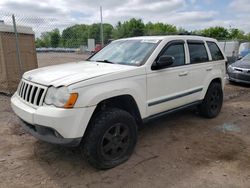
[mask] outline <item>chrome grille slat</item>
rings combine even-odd
[[[34,86],[34,91],[32,95],[31,103],[34,104],[34,102],[36,94],[38,87]]]
[[[24,86],[25,88],[25,83],[23,81],[21,90],[20,94],[20,98],[21,97],[23,96]]]
[[[23,88],[21,96],[24,100],[24,98],[27,85],[25,82]]]
[[[42,98],[43,90],[44,89],[40,89],[37,100],[37,104],[39,107],[41,96]]]
[[[41,97],[41,98],[45,98],[45,91],[44,89]],[[39,106],[41,106],[43,101],[41,100],[40,99]]]
[[[20,96],[22,96],[22,94],[24,86],[24,82],[22,82],[22,88],[21,86]]]
[[[18,85],[18,90],[17,88],[18,94],[20,92],[20,88],[22,83],[21,81]]]
[[[27,100],[28,98],[28,93],[30,86],[31,85],[27,84],[25,95],[25,97],[24,95],[25,99],[24,97],[25,101],[29,101]]]
[[[21,94],[22,89],[23,85],[23,82],[20,82],[20,86],[18,90],[19,97]]]
[[[40,88],[38,88],[35,96],[34,103],[36,106],[37,104],[38,97],[40,90]]]
[[[29,98],[28,102],[31,103],[32,98],[35,86],[32,86],[32,87]]]
[[[40,85],[24,80],[23,79],[19,85],[17,93],[21,99],[25,101],[27,103],[35,107],[41,106],[43,103],[47,89],[47,87]]]

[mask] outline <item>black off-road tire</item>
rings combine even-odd
[[[81,149],[82,153],[90,165],[98,169],[107,169],[112,168],[128,160],[132,153],[135,147],[137,140],[137,125],[135,120],[132,115],[125,111],[120,109],[114,108],[107,109],[98,113],[89,124],[89,128],[87,132],[81,145]]]
[[[223,92],[221,84],[216,82],[212,82],[209,87],[205,96],[205,97],[202,102],[199,106],[198,108],[201,115],[207,118],[213,118],[217,116],[220,113],[223,102]]]

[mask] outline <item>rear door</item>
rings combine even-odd
[[[201,90],[201,88],[197,88],[197,82],[192,82],[193,77],[190,73],[192,67],[187,64],[189,60],[188,54],[188,49],[185,40],[174,41],[168,42],[161,52],[159,54],[155,61],[156,62],[159,57],[163,55],[166,55],[174,57],[174,64],[166,68],[158,70],[150,70],[147,74],[147,94],[148,116],[152,115],[172,109],[179,107],[192,102],[197,99],[197,95]],[[195,78],[198,80],[200,78]]]
[[[211,57],[209,52],[208,54],[208,48],[206,44],[203,40],[187,40],[187,43],[189,55],[189,65],[187,66],[187,70],[189,73],[189,86],[192,87],[192,90],[196,90],[198,92],[191,96],[194,97],[190,100],[195,101],[197,101],[202,99],[202,91],[206,90],[207,80],[209,79],[208,74],[212,73],[213,67],[212,63],[210,61]]]

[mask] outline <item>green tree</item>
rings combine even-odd
[[[101,39],[100,41],[100,24],[95,23],[91,25],[90,24],[89,34],[89,38],[91,38],[95,39],[96,43],[100,43]]]
[[[246,34],[241,30],[236,28],[228,29],[221,27],[212,27],[201,30],[196,30],[189,32],[182,28],[177,28],[173,25],[161,23],[160,22],[156,23],[149,22],[146,24],[143,23],[141,19],[133,18],[129,20],[124,22],[118,22],[114,28],[111,24],[105,23],[103,24],[104,38],[104,43],[106,43],[111,39],[116,39],[121,38],[148,35],[164,35],[182,33],[187,33],[215,38],[219,40],[239,39],[240,40],[250,40],[250,33]],[[71,47],[77,48],[82,45],[87,45],[87,38],[92,38],[96,40],[96,43],[100,43],[100,23],[95,23],[90,25],[82,24],[77,24],[67,28],[63,29],[62,36],[57,28],[51,31],[42,33],[40,37],[36,39],[36,46],[39,47],[59,47],[57,46],[66,47]]]
[[[40,37],[41,38],[36,38],[36,47],[58,47],[60,42],[60,33],[58,29],[55,29],[49,32],[43,32]]]
[[[236,28],[233,28],[229,30],[229,37],[227,38],[232,39],[245,39],[246,37],[244,31],[240,30]]]
[[[128,21],[122,22],[124,23],[118,22],[118,23],[114,29],[112,37],[116,39],[119,38],[130,37],[139,36],[143,36],[144,34],[144,30],[145,26],[141,19],[137,19],[133,18]]]
[[[96,43],[100,43],[100,25],[99,23],[95,23],[91,25],[80,24],[82,25],[75,25],[67,28],[63,30],[62,35],[61,41],[61,45],[65,47],[78,47],[82,45],[86,45],[87,44],[87,40],[88,38],[92,38],[95,39]],[[111,24],[104,23],[103,26],[104,39],[104,43],[107,43],[108,40],[111,39],[111,38],[113,27]]]
[[[86,45],[86,43],[89,33],[89,26],[84,24],[80,24],[82,25],[75,25],[67,28],[63,30],[62,34],[61,45],[64,47],[79,47],[81,45]]]
[[[171,25],[169,24],[159,23],[155,23],[155,24],[151,22],[150,22],[145,25],[145,35],[162,35],[175,34],[177,33],[177,29],[176,26]]]
[[[50,39],[51,47],[54,47],[55,48],[59,46],[61,36],[60,35],[59,29],[54,29],[54,30],[50,32]]]
[[[104,38],[104,42],[105,44],[108,43],[109,40],[112,39],[112,35],[113,29],[114,29],[112,25],[110,24],[105,23],[104,25],[103,23],[103,28]]]
[[[204,36],[209,37],[215,38],[219,40],[226,39],[228,39],[229,35],[229,33],[227,29],[226,28],[217,26],[218,27],[211,27],[200,31],[200,34]]]
[[[45,47],[45,44],[43,40],[39,38],[36,38],[35,44],[37,48]]]
[[[43,42],[44,46],[42,47],[50,47],[51,46],[50,37],[50,32],[45,32],[41,34],[41,39]]]
[[[249,42],[250,40],[250,32],[246,35],[246,38]]]
[[[179,29],[178,27],[177,33],[180,34],[187,34],[191,32],[189,32],[183,28],[181,26]]]

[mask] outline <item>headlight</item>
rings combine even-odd
[[[73,107],[77,99],[78,95],[77,93],[69,93],[68,88],[66,87],[61,87],[57,88],[53,87],[50,87],[47,92],[45,99],[45,103],[48,105],[53,105],[58,107],[71,108]]]
[[[230,64],[228,67],[228,72],[232,72],[234,70],[232,66]]]

